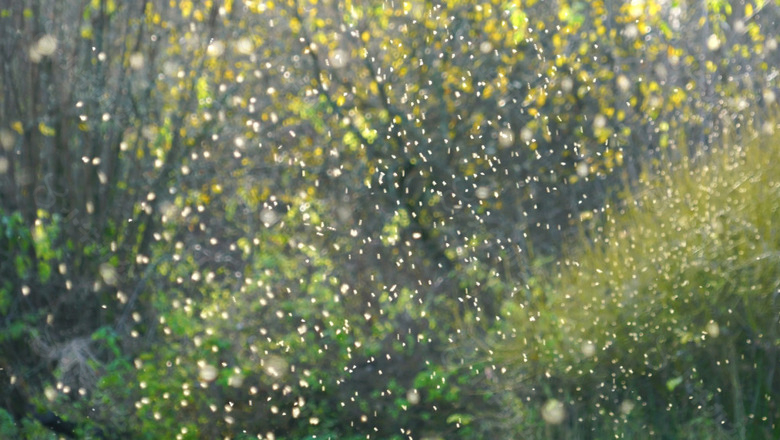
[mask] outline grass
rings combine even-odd
[[[510,428],[519,434],[552,438],[778,438],[780,434],[778,351],[780,344],[780,222],[780,134],[763,134],[741,144],[735,142],[692,160],[684,159],[648,173],[622,202],[606,209],[588,232],[589,245],[570,251],[567,257],[537,274],[536,284],[529,284],[528,302],[508,304],[504,339],[496,344],[496,359],[509,368],[502,385],[525,403],[522,409],[526,422]],[[541,426],[538,422],[544,403],[555,398],[564,403],[566,416],[558,426]]]

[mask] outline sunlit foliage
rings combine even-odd
[[[518,309],[539,311],[534,321],[551,325],[568,319],[551,308],[560,286],[541,282],[538,269],[556,261],[566,241],[614,242],[601,223],[633,201],[630,190],[666,166],[705,157],[727,131],[733,140],[771,129],[778,90],[777,1],[518,1],[148,0],[143,2],[26,0],[0,3],[0,220],[0,395],[14,421],[48,409],[78,423],[84,434],[146,438],[469,438],[505,436],[538,426],[545,432],[570,419],[571,397],[542,388],[541,370],[573,384],[607,383],[607,369],[573,375],[548,366],[566,354],[531,330],[514,353],[532,361],[533,393],[493,391],[514,360],[496,365],[488,341],[516,318]],[[602,316],[598,322],[560,323],[560,339],[582,336],[587,351],[596,352],[606,340],[584,336],[619,313],[614,302],[578,305]],[[652,248],[689,250],[667,236]],[[679,187],[686,204],[702,203],[698,193]],[[626,279],[615,276],[599,284],[625,290]],[[665,373],[675,388],[690,380],[681,373]],[[613,427],[599,418],[585,425],[610,431]],[[659,359],[676,362],[678,351],[664,351]],[[679,347],[662,338],[663,350]]]
[[[500,335],[500,358],[514,373],[510,378],[524,378],[519,385],[507,376],[504,380],[530,403],[527,413],[539,412],[545,399],[560,399],[566,411],[565,426],[574,433],[606,432],[638,438],[664,437],[685,438],[772,438],[779,433],[776,405],[778,321],[780,314],[777,250],[780,244],[774,219],[780,206],[780,181],[770,164],[780,159],[777,135],[748,140],[743,144],[726,143],[708,156],[662,168],[637,186],[636,195],[605,211],[592,246],[576,251],[541,273],[541,285],[530,286],[533,300],[506,304],[510,322]]]

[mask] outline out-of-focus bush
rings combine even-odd
[[[642,180],[634,193],[612,205],[595,223],[594,244],[571,251],[568,257],[540,272],[540,282],[530,290],[530,301],[505,304],[510,318],[497,356],[510,370],[501,382],[513,384],[519,396],[528,397],[526,417],[518,422],[517,429],[528,429],[527,421],[544,417],[544,404],[554,398],[562,403],[565,415],[558,425],[543,427],[575,438],[620,434],[640,438],[776,438],[780,431],[780,411],[775,400],[780,390],[778,365],[780,344],[780,233],[776,221],[780,212],[780,177],[774,168],[780,159],[780,138],[776,133],[724,144],[708,155],[663,168]]]

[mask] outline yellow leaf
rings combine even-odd
[[[20,121],[16,121],[11,124],[11,128],[19,134],[23,134],[23,126],[21,122]]]
[[[536,101],[536,106],[540,108],[543,107],[546,102],[547,97],[547,93],[543,91],[540,91]]]
[[[55,129],[46,125],[45,123],[41,122],[38,127],[40,132],[45,136],[50,137],[55,135],[56,133]]]
[[[564,5],[560,9],[558,15],[560,21],[564,22],[568,20],[571,11],[569,7]]]
[[[745,15],[746,17],[750,17],[753,13],[753,8],[752,4],[748,3],[745,7]]]
[[[179,6],[182,12],[182,17],[187,18],[191,15],[193,7],[193,4],[191,0],[184,0],[179,3]]]
[[[299,20],[296,18],[292,18],[289,23],[289,27],[291,31],[295,34],[299,33],[301,28],[301,24]]]

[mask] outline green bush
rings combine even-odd
[[[683,152],[679,161],[645,177],[624,201],[606,208],[588,231],[592,244],[538,273],[535,285],[528,284],[527,302],[506,305],[508,324],[496,356],[507,364],[509,376],[516,380],[516,394],[529,404],[525,420],[533,421],[552,398],[564,402],[565,417],[559,426],[545,426],[546,435],[600,438],[609,434],[669,438],[778,438],[780,411],[774,399],[780,394],[778,363],[780,300],[780,233],[775,221],[780,213],[780,178],[774,165],[780,162],[780,135],[763,135],[742,144],[733,144],[691,159]]]
[[[15,421],[11,415],[6,411],[0,408],[0,435],[3,438],[14,438],[18,437],[18,430]]]

